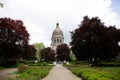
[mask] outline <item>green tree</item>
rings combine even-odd
[[[4,4],[0,3],[0,7],[3,7],[3,5]]]
[[[40,42],[42,43],[34,43],[34,46],[36,50],[36,54],[37,60],[40,60],[40,53],[41,49],[45,48],[45,47],[44,43]]]
[[[73,54],[71,50],[70,52],[70,55],[71,61],[76,61],[76,58],[74,52]]]

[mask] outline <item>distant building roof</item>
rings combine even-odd
[[[52,37],[55,37],[57,35],[63,36],[63,33],[59,26],[59,23],[56,23],[56,27],[53,32]]]

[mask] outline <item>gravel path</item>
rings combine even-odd
[[[0,70],[0,80],[2,80],[6,79],[9,74],[9,73],[13,73],[13,72],[17,71],[17,68],[7,68],[9,69]]]
[[[52,68],[52,69],[46,78],[42,79],[43,80],[81,80],[83,79],[79,78],[71,73],[68,69],[59,64],[56,65],[56,66]]]

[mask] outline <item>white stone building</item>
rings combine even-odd
[[[59,23],[56,23],[56,27],[53,32],[52,35],[51,42],[52,40],[51,47],[54,51],[55,50],[57,46],[64,43],[64,36],[62,31],[59,26]]]

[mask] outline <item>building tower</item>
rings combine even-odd
[[[51,47],[54,51],[55,50],[57,46],[64,43],[64,36],[62,31],[59,26],[59,23],[56,23],[56,27],[53,32],[52,35],[51,42],[52,40]]]

